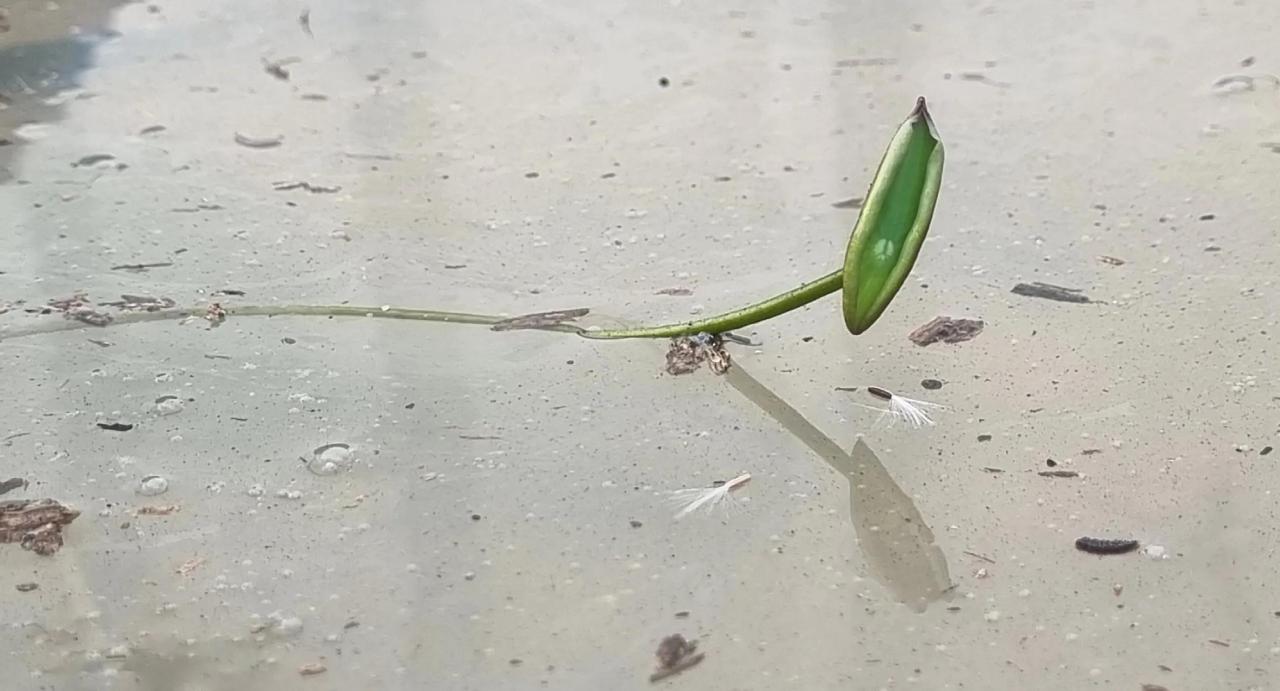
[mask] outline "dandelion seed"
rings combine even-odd
[[[677,490],[671,493],[672,500],[682,506],[681,510],[675,515],[675,519],[679,520],[703,508],[708,515],[718,506],[727,500],[731,501],[730,492],[746,484],[752,478],[748,472],[739,476],[710,488],[690,488]]]
[[[912,399],[897,395],[885,389],[874,386],[865,387],[836,387],[841,391],[856,391],[864,388],[871,396],[888,402],[888,408],[883,408],[861,404],[855,404],[881,413],[875,424],[878,425],[887,415],[890,428],[899,420],[904,421],[913,428],[918,429],[924,426],[931,426],[935,424],[928,411],[932,409],[943,410],[944,406],[920,400]]]

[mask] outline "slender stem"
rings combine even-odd
[[[721,333],[760,322],[798,308],[842,288],[842,271],[838,270],[794,289],[746,307],[701,320],[648,327],[588,331],[577,325],[565,323],[525,327],[541,330],[569,333],[592,339],[660,338],[694,334],[700,332]],[[364,317],[481,325],[493,325],[508,321],[507,317],[470,313],[407,308],[346,305],[249,305],[224,307],[228,316],[297,316]],[[208,311],[204,306],[151,311],[119,312],[106,326],[201,317]],[[53,320],[42,319],[38,323],[0,329],[0,341],[26,336],[60,331],[99,328],[73,319]]]
[[[838,270],[786,292],[746,307],[701,320],[648,327],[580,332],[580,336],[595,339],[660,338],[694,334],[699,332],[720,333],[740,328],[766,320],[798,308],[841,289],[843,272]]]
[[[403,308],[344,305],[272,305],[224,306],[227,316],[314,316],[337,317],[366,317],[482,325],[492,325],[507,321],[507,317],[469,313]],[[135,311],[113,314],[113,320],[103,325],[94,325],[73,319],[61,319],[45,318],[33,323],[0,329],[0,341],[41,334],[75,330],[92,330],[105,327],[136,323],[204,317],[208,307],[192,307],[149,311]],[[581,327],[569,324],[554,324],[527,328],[576,334],[582,332]]]

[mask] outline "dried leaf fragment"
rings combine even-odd
[[[62,530],[79,516],[80,512],[49,498],[33,500],[10,500],[0,502],[0,543],[20,543],[22,547],[43,556],[52,555],[64,544]]]
[[[939,316],[909,334],[909,339],[918,346],[926,346],[939,342],[951,344],[963,342],[972,339],[981,333],[985,325],[982,320],[955,318],[944,316]]]

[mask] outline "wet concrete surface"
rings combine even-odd
[[[0,215],[8,232],[0,235],[0,479],[26,479],[7,499],[51,497],[81,511],[51,557],[2,544],[8,591],[3,606],[9,689],[487,688],[647,688],[657,642],[674,632],[696,640],[706,660],[663,684],[710,688],[1270,688],[1280,654],[1273,543],[1277,384],[1274,364],[1277,165],[1275,7],[1174,2],[1149,7],[1038,3],[764,4],[274,4],[221,0],[215,3],[11,4],[0,40]],[[4,338],[50,316],[25,311],[83,291],[92,304],[145,295],[178,303],[399,305],[514,315],[590,305],[592,320],[671,321],[731,308],[786,290],[839,266],[856,208],[889,136],[919,95],[927,96],[949,157],[937,216],[911,281],[871,332],[848,336],[834,297],[754,328],[759,347],[729,346],[739,371],[663,375],[664,342],[595,343],[560,334],[351,318],[283,317],[153,322]],[[948,406],[926,429],[887,428],[839,386],[875,385]],[[676,522],[666,494],[749,472],[753,478],[726,510]],[[907,335],[941,314],[985,321],[973,341],[920,348]],[[1140,552],[1101,558],[1074,549],[1080,536],[1139,538]],[[1063,303],[1010,292],[1020,282],[1080,289],[1091,303]],[[338,442],[332,474],[309,455]],[[160,495],[137,491],[154,474],[168,482]],[[1080,472],[1074,479],[1040,476],[1049,467]]]

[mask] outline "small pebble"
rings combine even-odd
[[[1153,560],[1161,560],[1169,558],[1165,547],[1158,545],[1148,545],[1143,548],[1144,555]]]
[[[39,586],[36,582],[25,582],[23,583],[16,584],[15,588],[20,592],[30,592],[36,590]]]
[[[999,620],[1001,616],[1000,612],[996,610],[992,610],[984,614],[984,619],[989,622],[995,622]]]
[[[922,387],[927,390],[937,390],[943,387],[943,382],[937,379],[925,379],[921,381]]]
[[[317,675],[327,671],[327,667],[320,663],[311,663],[300,666],[298,669],[299,675],[306,676]]]

